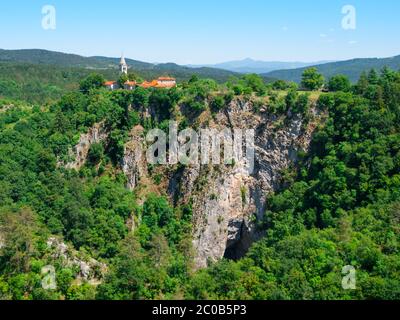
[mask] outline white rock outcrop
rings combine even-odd
[[[79,256],[78,252],[72,249],[66,244],[61,240],[55,237],[50,237],[47,242],[48,248],[53,250],[53,258],[62,260],[65,267],[78,267],[79,271],[78,280],[88,282],[94,285],[99,284],[107,271],[107,265],[92,258],[84,259]]]
[[[65,167],[68,169],[73,169],[78,170],[83,167],[86,162],[89,151],[91,146],[96,143],[99,143],[107,139],[108,133],[105,127],[105,123],[99,123],[93,126],[87,133],[81,135],[78,144],[74,148],[70,150],[70,157],[75,160],[66,164]]]
[[[124,173],[127,178],[127,189],[134,190],[138,186],[141,178],[146,175],[147,169],[147,165],[145,156],[144,152],[145,146],[143,135],[144,130],[141,126],[137,126],[133,128],[129,135],[129,142],[125,146],[124,157],[123,157],[121,166]]]

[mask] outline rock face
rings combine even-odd
[[[192,173],[185,183],[186,189],[191,191],[190,185],[194,179],[198,183],[199,178],[207,181],[206,186],[200,192],[190,195],[194,200],[194,236],[193,243],[196,254],[195,262],[198,269],[207,266],[207,260],[215,261],[223,257],[234,259],[242,257],[247,251],[252,243],[262,236],[261,232],[256,229],[255,222],[262,219],[264,214],[267,195],[277,190],[281,185],[281,172],[297,161],[297,153],[300,149],[306,151],[309,147],[314,126],[310,125],[303,130],[303,122],[301,118],[286,119],[286,123],[280,128],[275,127],[279,121],[275,116],[253,114],[251,103],[243,103],[239,101],[232,103],[226,114],[220,114],[216,121],[220,125],[242,129],[255,128],[255,158],[254,169],[252,173],[248,173],[246,161],[238,161],[234,167],[225,166],[217,171],[213,168],[204,176],[205,172]],[[188,172],[194,171],[192,167]]]
[[[72,169],[79,170],[85,164],[91,145],[97,143],[104,141],[108,137],[108,133],[105,127],[104,123],[97,123],[93,127],[89,129],[88,133],[81,135],[79,142],[70,152],[70,156],[75,160],[65,165],[66,169]]]
[[[127,178],[127,188],[131,190],[135,189],[139,184],[141,177],[146,176],[147,167],[146,160],[144,152],[145,148],[143,134],[144,129],[140,126],[136,126],[130,133],[129,138],[129,142],[125,146],[124,156],[122,160],[122,167],[123,171]]]
[[[80,257],[77,252],[71,249],[64,242],[54,237],[48,239],[47,243],[47,247],[53,250],[53,257],[57,259],[61,259],[63,262],[65,267],[78,267],[80,271],[77,280],[81,281],[85,281],[95,285],[99,284],[107,271],[107,266],[104,264],[92,258],[84,259]]]
[[[195,250],[195,266],[199,269],[207,266],[208,261],[215,261],[224,257],[234,259],[242,257],[247,251],[252,243],[261,237],[262,233],[256,227],[256,221],[262,219],[264,214],[267,195],[281,187],[281,172],[297,161],[297,154],[299,150],[308,150],[312,134],[315,127],[312,123],[306,125],[300,117],[290,115],[280,118],[264,113],[254,113],[253,103],[239,100],[234,100],[226,111],[218,113],[208,126],[221,132],[225,128],[229,128],[233,134],[234,129],[255,129],[254,149],[255,153],[254,170],[249,171],[249,160],[245,158],[230,165],[193,165],[184,167],[164,175],[169,179],[167,191],[175,204],[182,204],[192,200],[193,216],[193,246]],[[124,171],[128,178],[131,190],[137,186],[141,173],[139,168],[144,165],[132,147],[142,143],[135,134],[131,139],[131,148],[127,145],[124,163]]]
[[[232,170],[228,170],[217,174],[214,179],[210,175],[207,179],[207,188],[203,189],[202,192],[193,197],[194,201],[193,205],[194,219],[194,234],[193,245],[196,253],[195,264],[198,268],[207,266],[207,260],[216,260],[222,258],[227,250],[243,239],[243,227],[251,213],[252,207],[247,186],[251,184],[250,177],[241,171],[240,164]],[[229,255],[229,258],[234,258],[238,253],[232,251]]]
[[[6,112],[14,107],[14,105],[10,104],[8,105],[0,105],[0,113]]]

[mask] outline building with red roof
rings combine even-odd
[[[159,89],[160,88],[172,88],[176,86],[176,79],[171,77],[159,77],[157,80]]]
[[[175,78],[167,77],[161,77],[156,80],[152,80],[151,82],[145,81],[142,84],[138,85],[144,88],[166,88],[166,89],[175,87],[176,86],[176,82]]]
[[[124,84],[124,89],[127,90],[134,90],[136,88],[137,84],[137,82],[135,81],[126,81]]]
[[[117,82],[115,81],[106,81],[104,84],[105,87],[110,90],[115,90],[119,88],[119,86]]]

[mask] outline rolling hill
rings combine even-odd
[[[104,70],[113,70],[117,71],[120,58],[104,57],[100,56],[88,57],[77,55],[38,49],[16,50],[4,50],[0,49],[0,62],[17,63],[26,63],[32,65],[50,65],[59,67],[76,68],[99,71]],[[143,78],[158,76],[165,74],[176,77],[179,81],[188,79],[194,74],[203,77],[211,78],[217,81],[222,82],[227,80],[229,76],[236,74],[229,71],[206,67],[192,68],[178,65],[173,63],[155,64],[130,59],[126,59],[131,71],[140,74]]]
[[[395,70],[400,70],[400,55],[395,57],[385,58],[369,58],[355,59],[344,61],[321,64],[315,66],[318,70],[321,73],[328,79],[333,76],[339,74],[343,74],[349,77],[352,82],[356,82],[363,71],[367,71],[371,69],[379,70],[386,66]],[[285,70],[279,70],[262,74],[266,78],[273,78],[296,82],[300,82],[302,74],[307,67],[297,68],[299,69]]]

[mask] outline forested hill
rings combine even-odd
[[[400,70],[400,55],[394,57],[378,59],[379,58],[355,59],[352,60],[335,62],[318,65],[316,67],[320,73],[322,73],[326,79],[338,74],[345,74],[352,82],[356,82],[360,76],[364,71],[368,71],[372,69],[380,70],[386,66],[394,70]],[[301,77],[304,71],[307,67],[288,70],[283,70],[273,71],[269,73],[263,74],[263,77],[280,79],[299,83],[301,81]]]
[[[0,62],[0,98],[19,100],[23,100],[32,103],[42,103],[53,102],[69,91],[78,89],[79,83],[82,79],[89,75],[92,71],[82,68],[76,68],[60,67],[53,65],[41,65],[25,63]],[[119,75],[115,70],[108,69],[101,72],[105,77],[111,79]]]
[[[105,61],[99,60],[98,62],[96,58],[90,58],[77,55],[73,54],[69,54],[58,52],[54,52],[45,50],[35,49],[28,49],[26,50],[0,50],[0,61],[5,62],[22,62],[32,64],[52,65],[56,65],[62,67],[71,67],[94,68],[98,69],[101,68],[106,68],[110,67],[111,63],[110,61]]]
[[[78,68],[102,70],[117,70],[120,58],[104,57],[100,56],[90,57],[84,57],[79,55],[56,52],[38,49],[16,50],[4,50],[0,49],[0,62],[23,63],[38,65],[54,65],[59,67]],[[129,66],[131,72],[135,72],[143,76],[150,73],[154,74],[163,73],[167,73],[173,76],[184,79],[190,78],[191,75],[196,74],[201,77],[205,77],[214,79],[218,81],[226,81],[229,76],[236,74],[229,71],[206,67],[200,68],[191,68],[178,65],[173,63],[155,64],[129,59],[127,57],[126,61]]]

